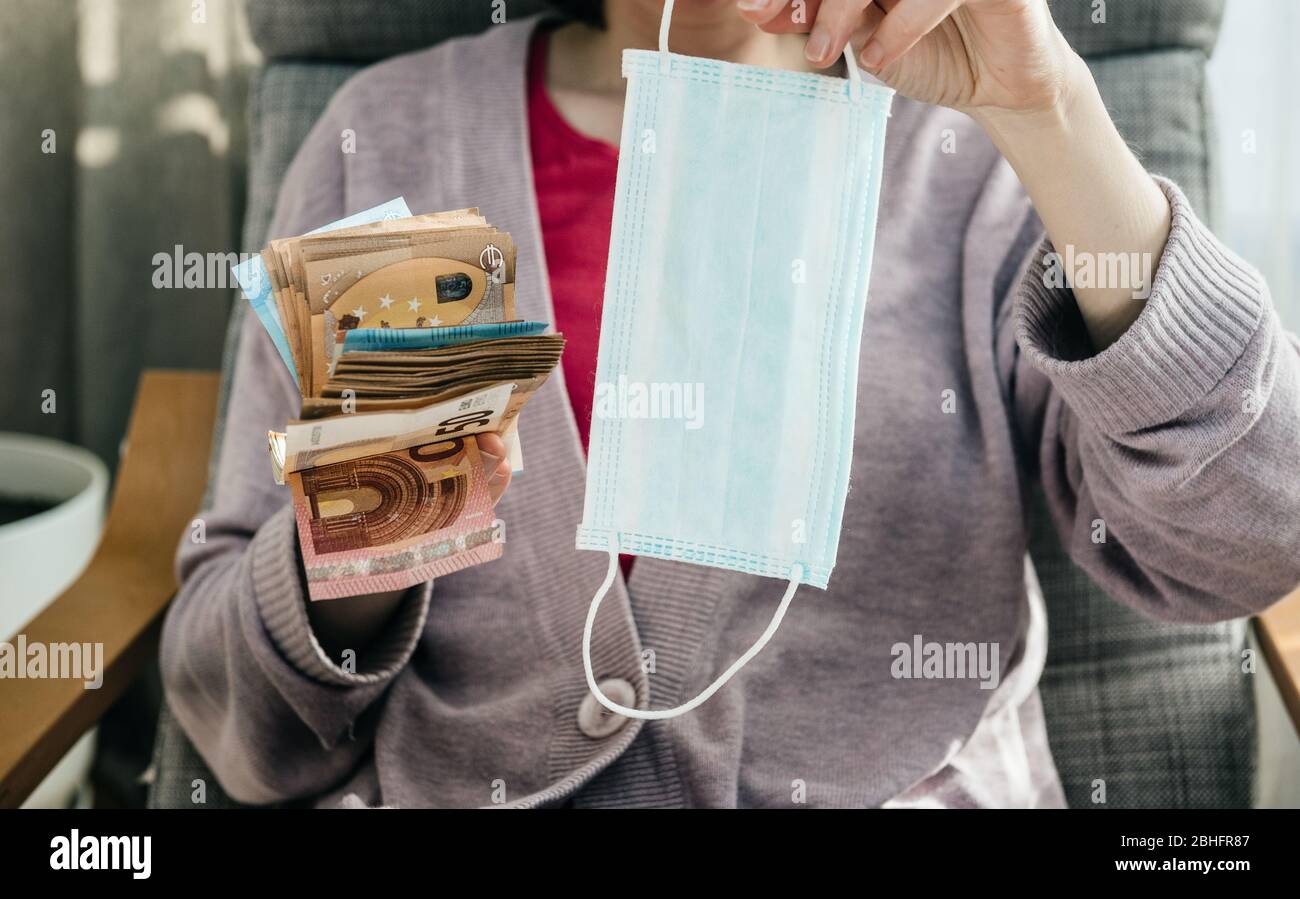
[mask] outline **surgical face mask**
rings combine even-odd
[[[800,582],[825,589],[834,567],[852,456],[858,359],[871,260],[885,133],[892,90],[863,82],[849,51],[847,80],[671,54],[666,44],[673,2],[666,2],[658,51],[625,50],[622,65],[627,87],[600,341],[583,519],[576,548],[609,552],[609,570],[591,605],[582,642],[588,686],[607,709],[631,718],[674,718],[704,702],[765,645],[775,632]],[[616,576],[619,552],[700,564],[789,580],[788,589],[764,635],[700,695],[675,709],[648,711],[624,707],[601,694],[591,666],[590,643],[595,613]]]

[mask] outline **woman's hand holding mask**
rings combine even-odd
[[[1058,106],[1082,71],[1082,63],[1054,25],[1045,0],[808,0],[800,4],[789,0],[744,0],[738,5],[743,16],[770,33],[809,33],[806,55],[811,63],[821,68],[834,64],[850,43],[860,64],[904,96],[923,102],[955,108],[973,114],[977,111],[1042,112]]]
[[[864,68],[909,99],[958,109],[977,121],[1016,171],[1057,248],[1072,246],[1079,258],[1119,252],[1159,261],[1169,236],[1171,212],[1166,196],[1137,160],[1115,128],[1088,69],[1055,26],[1044,0],[737,0],[740,14],[768,33],[809,33],[805,54],[816,67],[832,66],[850,43]],[[1076,288],[1073,292],[1095,350],[1100,353],[1118,339],[1140,315],[1146,301],[1133,299],[1151,284]]]

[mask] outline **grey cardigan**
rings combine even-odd
[[[1177,188],[1161,181],[1173,207],[1173,230],[1144,313],[1106,352],[1090,354],[1071,292],[1044,286],[1042,228],[1010,169],[966,116],[897,99],[890,124],[877,243],[861,358],[855,450],[838,565],[826,592],[802,587],[773,643],[704,707],[678,720],[644,723],[603,716],[587,694],[579,651],[584,615],[607,564],[604,554],[573,549],[583,500],[584,456],[559,371],[521,417],[528,464],[498,507],[509,531],[504,557],[410,592],[383,635],[349,671],[324,653],[309,628],[288,493],[271,482],[264,433],[298,414],[297,390],[254,316],[246,316],[204,544],[182,541],[178,563],[182,587],[167,617],[160,656],[168,699],[179,721],[229,794],[247,803],[313,796],[319,804],[586,806],[1051,805],[1062,802],[1035,689],[1045,652],[1040,608],[1025,568],[1024,499],[1029,479],[1040,478],[1071,556],[1117,599],[1159,619],[1207,621],[1256,613],[1300,581],[1300,358],[1295,337],[1282,331],[1262,279],[1200,225]],[[517,297],[520,318],[553,320],[535,203],[525,116],[525,61],[534,19],[388,61],[362,72],[338,93],[302,148],[283,185],[272,235],[292,236],[401,194],[417,212],[476,206],[519,245]],[[596,624],[593,665],[616,698],[662,708],[692,696],[751,643],[773,613],[783,582],[645,557],[615,583]],[[899,644],[998,649],[996,690],[976,676],[938,678],[899,662]],[[946,128],[957,133],[958,154],[940,152]],[[345,128],[356,132],[356,153],[340,152]]]

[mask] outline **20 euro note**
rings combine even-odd
[[[377,592],[401,590],[501,556],[503,548],[475,437],[459,437],[288,473],[310,599],[323,600]]]

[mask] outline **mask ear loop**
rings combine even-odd
[[[670,66],[670,56],[668,46],[668,40],[670,25],[674,4],[674,0],[665,0],[664,9],[662,14],[658,40],[660,56],[660,68],[662,73],[668,74]]]
[[[862,78],[859,67],[854,55],[851,43],[844,50],[844,56],[849,77],[848,90],[850,98],[857,100],[861,93]]]
[[[667,74],[670,69],[670,57],[668,41],[671,19],[675,0],[665,0],[659,32],[658,42],[660,57],[660,68],[662,73]],[[845,47],[844,53],[849,77],[849,96],[856,100],[860,94],[862,80],[859,68],[853,54],[852,45]]]
[[[610,536],[609,565],[604,579],[592,600],[584,627],[582,649],[585,675],[589,689],[602,706],[614,713],[630,718],[645,720],[661,720],[674,718],[693,710],[708,700],[764,648],[778,629],[798,587],[802,580],[804,569],[801,563],[794,563],[791,569],[788,586],[768,626],[751,647],[702,692],[684,704],[666,710],[640,710],[624,706],[609,699],[600,689],[594,674],[591,659],[591,641],[596,615],[615,578],[619,560],[619,547],[617,533]]]

